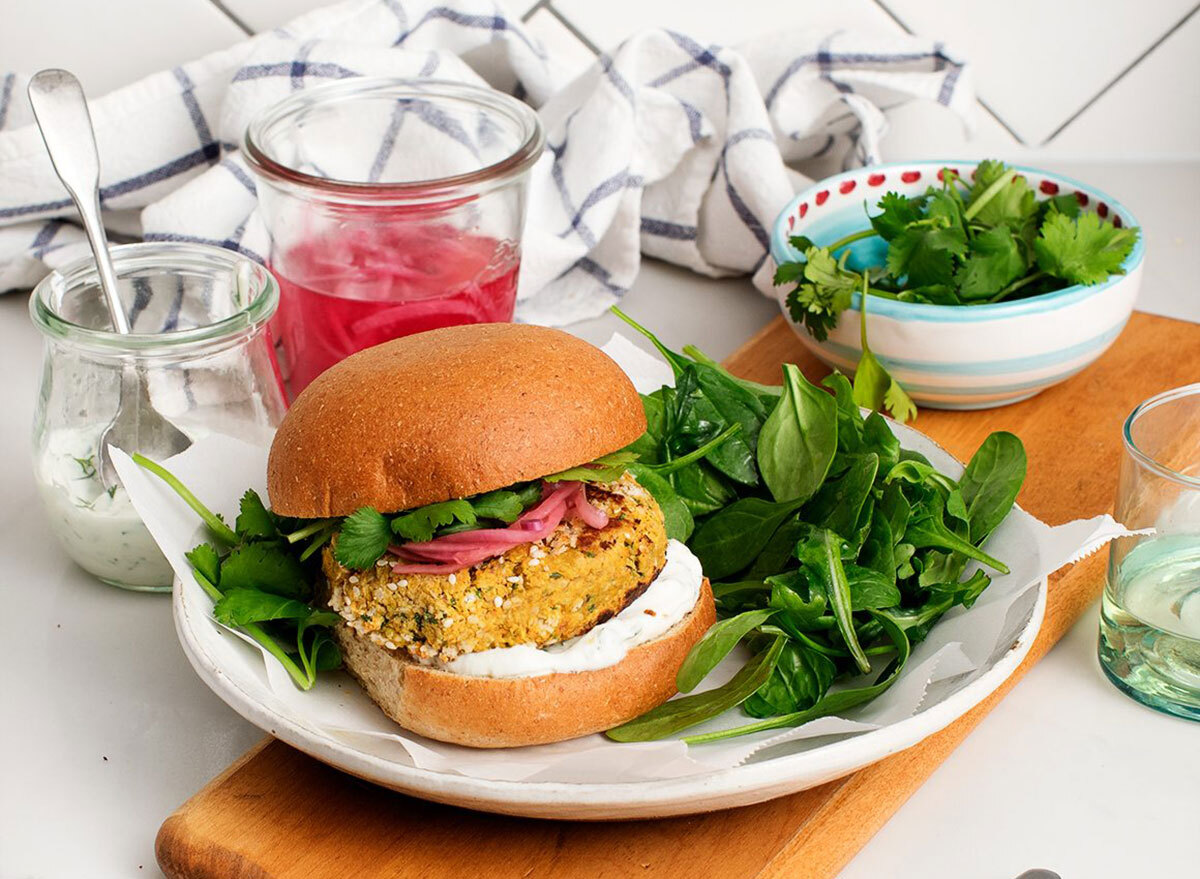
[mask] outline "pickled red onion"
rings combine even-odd
[[[427,541],[411,542],[389,548],[398,561],[391,568],[395,574],[441,574],[459,571],[501,554],[521,544],[537,542],[550,535],[570,511],[588,527],[600,529],[607,526],[610,517],[587,500],[585,486],[579,482],[565,482],[544,486],[542,500],[507,527],[458,532]]]

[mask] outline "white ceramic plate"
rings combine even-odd
[[[212,649],[212,640],[200,638],[201,626],[211,627],[210,604],[199,589],[184,588],[177,581],[173,602],[177,630],[186,655],[204,682],[243,717],[285,742],[326,763],[361,778],[417,797],[488,811],[535,817],[591,820],[641,818],[694,813],[745,805],[804,790],[844,775],[915,744],[953,722],[992,693],[1020,664],[1036,636],[1045,609],[1046,581],[1013,608],[1022,616],[1010,648],[992,657],[968,683],[945,694],[911,717],[852,737],[823,744],[821,739],[810,740],[802,752],[771,757],[769,748],[739,767],[667,780],[601,783],[521,782],[497,781],[421,769],[398,759],[396,749],[368,739],[356,747],[323,731],[330,718],[303,717],[303,698],[293,702],[291,711],[274,698],[262,677],[246,673]],[[366,700],[348,675],[324,675],[318,687],[341,687],[347,699]],[[1033,520],[1023,516],[1010,519],[1019,527],[1030,528]],[[229,642],[227,648],[253,650],[239,642]]]

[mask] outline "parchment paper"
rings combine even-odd
[[[277,662],[247,638],[211,619],[211,602],[196,583],[183,553],[206,538],[195,514],[156,478],[137,467],[127,455],[113,449],[115,464],[134,504],[178,576],[177,622],[226,679],[252,696],[259,704],[315,734],[382,758],[425,769],[504,781],[631,782],[693,775],[808,749],[904,720],[943,701],[991,668],[1029,625],[1044,576],[1128,532],[1106,515],[1052,528],[1016,509],[989,540],[988,551],[1011,565],[1011,574],[996,577],[971,610],[953,609],[914,650],[908,666],[894,686],[878,698],[839,717],[822,718],[798,728],[691,747],[678,740],[631,744],[615,744],[599,734],[551,745],[498,750],[477,750],[433,741],[402,730],[380,712],[351,678],[341,672],[323,673],[312,691],[300,691]],[[252,487],[264,497],[267,450],[219,434],[202,439],[165,464],[208,505],[233,522],[241,493]],[[604,348],[625,369],[641,392],[650,392],[672,379],[669,367],[617,334]],[[923,453],[940,469],[955,477],[963,468],[942,449],[914,429],[892,425],[903,446]],[[736,650],[698,689],[718,686],[734,674],[747,656]],[[745,724],[749,719],[737,709],[690,730],[689,734]]]

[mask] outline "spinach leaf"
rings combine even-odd
[[[722,579],[745,568],[755,560],[779,527],[801,505],[796,501],[779,503],[756,497],[746,497],[738,500],[704,520],[696,530],[689,544],[710,578]]]
[[[891,608],[900,604],[901,598],[900,591],[895,585],[894,574],[890,577],[875,570],[852,563],[844,563],[844,569],[849,587],[852,611],[856,611]]]
[[[987,437],[968,463],[960,484],[969,524],[969,540],[978,546],[988,537],[1010,512],[1025,478],[1027,463],[1025,451],[1020,439],[1009,432],[994,432]]]
[[[896,580],[896,570],[895,545],[889,517],[882,513],[873,517],[870,528],[859,554],[858,559],[862,566],[878,573],[884,577],[889,584],[894,585]]]
[[[632,720],[606,732],[609,738],[619,742],[647,741],[660,739],[712,718],[741,703],[762,686],[771,675],[786,643],[786,637],[777,637],[768,648],[754,657],[725,685],[712,690],[671,700]]]
[[[691,649],[677,672],[676,685],[680,693],[688,693],[723,660],[744,637],[763,623],[776,612],[773,608],[748,611],[715,623]]]
[[[784,392],[768,417],[760,433],[757,449],[758,465],[764,480],[776,501],[784,502],[805,501],[815,493],[824,480],[837,449],[837,404],[834,397],[810,384],[797,367],[791,364],[784,364]]]
[[[743,709],[752,717],[766,717],[806,709],[817,703],[827,692],[837,673],[836,663],[826,655],[796,642],[789,642],[785,647],[775,668],[767,682],[743,703]]]
[[[826,481],[815,495],[801,509],[801,520],[833,531],[844,539],[853,539],[861,510],[872,489],[879,463],[878,457],[873,453],[854,455],[849,468],[839,478]]]
[[[642,487],[646,489],[654,498],[663,512],[667,536],[672,539],[686,541],[691,537],[694,526],[694,520],[686,504],[682,501],[669,481],[657,473],[651,466],[635,463],[628,466],[628,470]]]

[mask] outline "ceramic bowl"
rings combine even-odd
[[[1123,264],[1124,273],[1092,286],[1071,286],[1055,292],[1016,301],[974,306],[945,306],[903,302],[872,296],[869,303],[869,341],[871,349],[920,406],[951,409],[987,408],[1020,401],[1074,375],[1098,358],[1117,338],[1133,310],[1142,275],[1144,247],[1141,237]],[[939,182],[940,170],[948,166],[969,180],[977,161],[932,160],[880,165],[846,172],[825,180],[799,193],[776,218],[771,239],[771,255],[776,264],[800,257],[788,237],[802,234],[818,244],[827,244],[868,226],[863,203],[874,215],[879,198],[889,190],[912,196]],[[857,294],[825,341],[817,342],[802,325],[792,321],[784,302],[788,288],[779,287],[779,299],[784,315],[805,345],[826,364],[852,375],[860,356],[861,295]],[[1041,199],[1056,194],[1074,194],[1082,205],[1123,226],[1137,226],[1137,221],[1125,207],[1099,190],[1055,173],[1017,166]],[[882,263],[887,244],[876,237],[851,244],[850,268]]]

